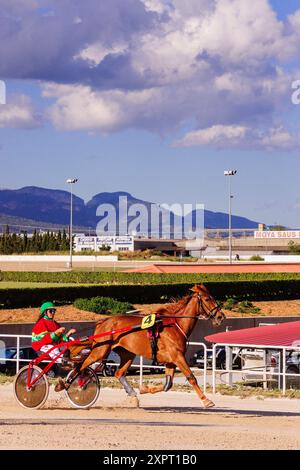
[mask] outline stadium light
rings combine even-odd
[[[70,230],[69,237],[70,249],[69,266],[72,270],[72,261],[73,241],[73,184],[74,184],[79,180],[76,178],[72,178],[74,179],[67,179],[66,182],[71,185],[71,190],[70,209]]]
[[[232,264],[232,224],[231,220],[232,216],[232,199],[233,197],[231,193],[231,176],[235,176],[237,174],[237,170],[227,170],[223,172],[225,176],[229,176],[229,263]]]

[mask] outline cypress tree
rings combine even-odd
[[[65,228],[63,231],[62,244],[62,251],[67,251],[69,247],[69,242],[67,236]]]
[[[61,251],[62,249],[62,235],[60,230],[59,229],[57,236],[57,247],[58,251]]]
[[[47,251],[49,248],[49,233],[47,230],[47,233],[41,234],[40,245],[40,251]]]
[[[27,252],[28,240],[27,232],[24,232],[23,235],[22,246],[22,250],[23,252]]]

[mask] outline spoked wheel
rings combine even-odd
[[[97,375],[92,368],[89,367],[86,369],[72,381],[71,380],[72,374],[75,372],[71,371],[67,377],[66,382],[71,381],[70,387],[66,390],[67,397],[70,402],[74,407],[79,408],[89,408],[95,403],[99,396],[100,390],[100,383]]]
[[[20,405],[26,408],[35,409],[41,408],[47,400],[49,392],[49,384],[46,376],[44,375],[43,370],[36,366],[24,366],[19,372],[16,377],[14,383],[14,394],[16,399]],[[27,384],[28,382],[28,372],[30,368],[30,382],[33,382],[35,378],[42,374],[32,387],[28,388]]]

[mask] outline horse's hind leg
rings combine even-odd
[[[152,393],[152,394],[164,391],[166,392],[166,391],[170,390],[173,384],[173,380],[176,367],[175,364],[170,363],[166,365],[165,374],[165,384],[163,385],[153,386],[143,385],[140,389],[140,393],[143,394],[148,393]]]
[[[105,359],[109,355],[111,348],[111,344],[112,343],[108,342],[107,343],[94,345],[92,350],[88,356],[84,361],[80,367],[80,372],[81,372],[86,368],[92,364],[96,362],[100,362]]]
[[[58,379],[58,382],[55,387],[55,392],[59,392],[65,389],[68,389],[73,380],[85,369],[92,364],[98,361],[100,362],[107,357],[111,349],[111,343],[105,343],[98,346],[96,344],[88,356],[83,363],[76,366],[74,370],[74,374],[72,374],[66,382],[61,378]]]
[[[186,377],[191,386],[193,387],[200,399],[203,407],[208,408],[215,406],[213,402],[206,397],[199,386],[196,379],[187,363],[185,358],[182,354],[178,354],[176,358],[175,363],[181,371]]]
[[[120,357],[120,365],[117,370],[115,374],[115,377],[119,380],[126,392],[129,397],[131,397],[136,398],[137,404],[138,406],[137,395],[135,391],[128,382],[126,378],[126,374],[133,361],[136,355],[124,349],[118,351],[118,353]]]

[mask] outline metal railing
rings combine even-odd
[[[2,347],[0,342],[0,365],[3,364],[3,361],[8,362],[16,362],[16,373],[18,373],[20,369],[20,362],[26,362],[30,363],[31,359],[27,359],[20,357],[20,349],[24,347],[28,347],[31,345],[29,344],[21,346],[21,339],[27,339],[31,340],[31,335],[25,335],[0,334],[0,339],[4,338],[16,340],[16,345],[11,345],[7,346],[3,341]],[[161,369],[163,373],[165,370],[165,365],[156,365],[144,364],[144,359],[141,355],[139,359],[139,364],[132,364],[131,368],[135,368],[139,370],[139,379],[140,387],[142,384],[145,370],[154,370]],[[205,393],[207,386],[207,348],[205,344],[201,342],[189,342],[189,346],[198,346],[204,350],[204,354],[203,381],[203,388]],[[1,349],[6,349],[9,348],[16,348],[16,353],[14,358],[1,357]],[[105,365],[115,366],[119,366],[119,362],[111,362],[107,361]],[[191,370],[203,371],[197,367],[191,367]],[[42,362],[50,362],[46,360]]]
[[[300,374],[286,372],[287,364],[287,351],[300,352],[300,347],[294,346],[279,346],[277,345],[273,346],[246,344],[233,344],[215,343],[212,349],[213,353],[212,362],[212,389],[213,393],[216,393],[217,372],[222,375],[227,374],[228,376],[228,381],[227,385],[232,386],[233,384],[232,375],[235,374],[239,375],[247,373],[247,374],[255,376],[262,376],[261,382],[266,383],[269,381],[267,376],[276,376],[278,380],[278,387],[285,396],[286,393],[287,377],[297,377],[300,384]],[[227,363],[225,369],[218,369],[216,366],[217,348],[221,347],[231,348],[239,348],[241,351],[246,349],[249,350],[263,351],[263,359],[264,363],[260,366],[252,367],[248,369],[241,367],[240,370],[232,368],[232,362],[231,367],[227,367]],[[277,367],[272,366],[272,364],[267,364],[266,359],[266,351],[273,352],[279,351],[278,362]],[[299,373],[300,371],[300,362],[299,364]]]
[[[212,370],[211,374],[212,386],[212,393],[216,394],[217,386],[217,374],[221,377],[220,381],[230,386],[235,386],[233,379],[233,374],[239,376],[245,373],[250,376],[258,376],[262,378],[259,382],[266,384],[272,381],[272,377],[277,377],[279,388],[285,395],[287,388],[287,378],[291,377],[295,377],[300,380],[300,374],[292,373],[287,372],[287,353],[291,351],[300,353],[300,346],[273,346],[241,344],[233,344],[229,345],[221,343],[217,343],[210,349],[202,342],[190,342],[188,346],[196,346],[203,349],[203,369],[198,367],[189,367],[194,371],[198,371],[203,379],[203,391],[206,392],[208,380],[208,373],[207,356],[209,351],[212,351]],[[229,348],[227,352],[233,348],[238,348],[240,351],[245,350],[258,350],[263,353],[263,362],[260,366],[254,367],[237,369],[233,369],[231,353],[229,356],[231,360],[227,361],[225,369],[217,368],[217,349],[221,347]],[[0,365],[6,362],[16,362],[16,374],[20,369],[20,363],[28,363],[32,360],[20,357],[20,352],[21,348],[30,346],[27,344],[21,345],[21,340],[27,339],[31,339],[30,335],[1,334],[0,339],[10,340],[8,347],[5,341],[0,341]],[[161,369],[163,373],[166,366],[145,364],[144,358],[140,355],[139,364],[132,364],[131,368],[136,368],[139,372],[139,384],[142,385],[144,378],[144,373],[146,369],[148,371]],[[279,352],[276,367],[266,362],[267,350],[272,353]],[[16,353],[14,358],[2,357],[1,350],[6,348],[16,348]],[[119,362],[113,362],[107,361],[105,365],[118,366]],[[224,375],[227,377],[228,381],[221,380]],[[299,373],[300,371],[300,360],[299,362]],[[15,345],[12,345],[12,339]]]

